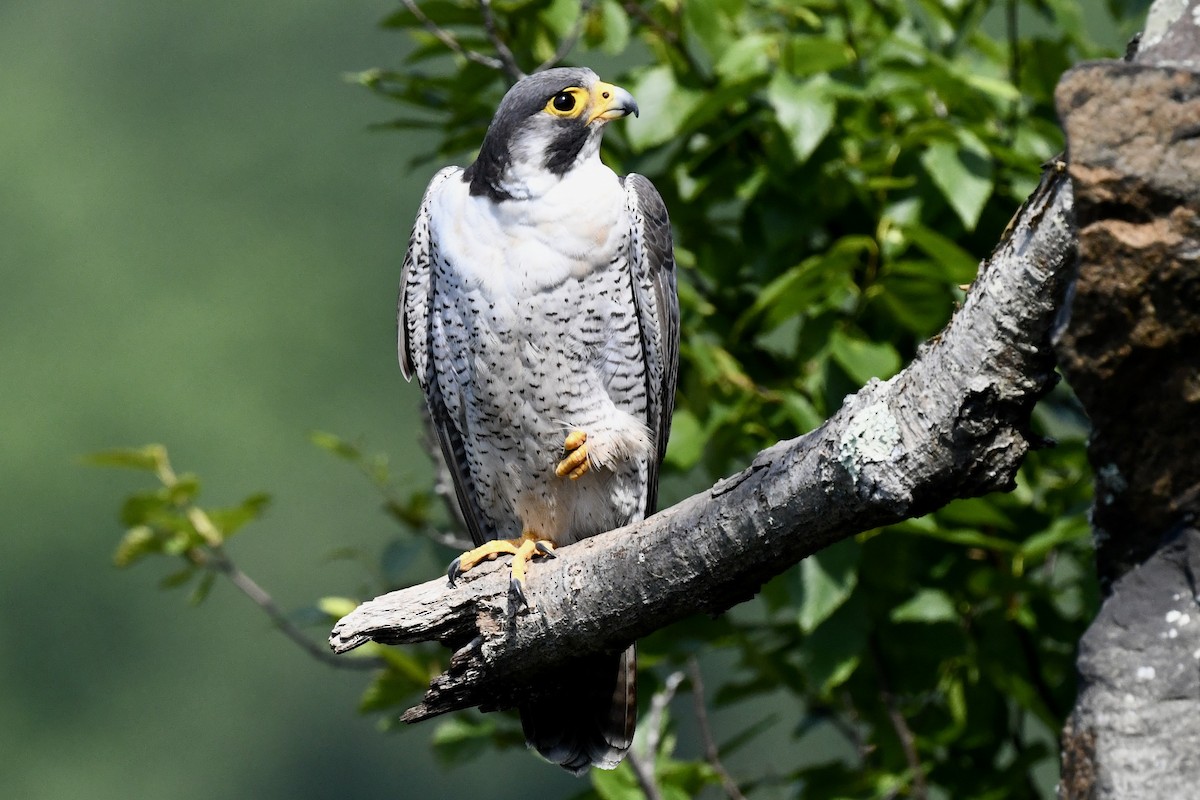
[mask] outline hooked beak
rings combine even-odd
[[[636,117],[639,112],[638,106],[632,95],[627,91],[614,85],[602,82],[597,82],[591,91],[592,99],[592,111],[587,121],[589,125],[598,119],[606,122],[632,114]]]

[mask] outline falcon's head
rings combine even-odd
[[[556,68],[533,74],[519,81],[507,92],[491,122],[476,160],[463,174],[472,195],[486,196],[495,201],[533,198],[551,187],[578,165],[597,155],[604,126],[610,120],[638,113],[638,107],[630,92],[600,80],[594,72],[585,68]]]

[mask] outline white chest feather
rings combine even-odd
[[[459,180],[447,181],[431,209],[431,236],[444,258],[468,289],[478,289],[487,299],[526,297],[572,278],[579,279],[613,259],[628,227],[624,205],[624,192],[616,175],[596,158],[576,167],[538,198],[496,202],[485,196],[470,196],[468,185]]]

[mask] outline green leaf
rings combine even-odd
[[[813,689],[822,696],[826,696],[835,688],[848,680],[860,663],[862,654],[866,647],[869,622],[862,601],[855,596],[851,596],[828,620],[803,640],[803,652],[806,670]]]
[[[767,97],[775,112],[779,125],[789,137],[788,141],[798,163],[805,163],[833,126],[837,106],[824,89],[825,81],[818,77],[802,83],[782,72],[777,72],[767,88]]]
[[[139,448],[119,448],[83,455],[83,461],[90,465],[123,468],[154,472],[167,462],[166,448],[158,443]]]
[[[358,607],[359,603],[353,599],[342,597],[328,596],[319,599],[316,604],[318,609],[329,617],[335,619],[339,619],[351,613],[354,609]]]
[[[427,679],[414,679],[410,670],[387,669],[379,672],[367,687],[360,699],[358,708],[361,713],[375,712],[389,709],[406,704],[416,695],[427,688]]]
[[[189,566],[174,572],[166,576],[159,581],[159,588],[164,590],[169,589],[178,588],[189,582],[195,575],[198,568],[194,566]]]
[[[763,33],[756,33],[738,39],[722,52],[715,65],[715,70],[725,83],[741,83],[767,74],[771,68],[770,52],[775,49],[776,37]]]
[[[631,30],[628,16],[617,0],[605,0],[601,6],[601,14],[604,32],[604,38],[600,48],[603,52],[613,55],[618,55],[624,52],[628,45]]]
[[[903,227],[903,232],[906,238],[945,268],[947,278],[957,284],[971,283],[977,275],[979,260],[948,238],[922,225],[914,223]]]
[[[186,473],[178,476],[176,480],[164,488],[165,495],[169,503],[179,509],[194,503],[200,492],[200,483],[196,474]]]
[[[640,118],[630,121],[626,128],[626,137],[634,151],[643,151],[674,140],[681,134],[684,122],[704,97],[701,93],[677,85],[673,71],[666,65],[649,68],[635,78],[629,89],[644,110]]]
[[[982,93],[990,95],[1005,103],[1012,103],[1021,100],[1021,91],[1009,81],[973,72],[967,72],[962,76],[965,82],[974,89]]]
[[[213,572],[209,571],[205,571],[201,576],[198,583],[189,597],[188,601],[190,605],[197,606],[201,604],[208,596],[215,583],[217,575]]]
[[[132,526],[161,522],[162,518],[169,513],[169,509],[166,489],[158,489],[135,492],[129,495],[122,504],[120,519],[123,525]]]
[[[719,783],[719,778],[711,765],[704,761],[684,761],[671,758],[664,758],[659,760],[656,771],[664,799],[691,800],[699,795],[705,786]]]
[[[693,413],[686,409],[677,409],[674,413],[671,426],[671,432],[664,461],[669,465],[680,470],[689,470],[700,460],[707,442],[703,427]]]
[[[552,0],[540,13],[538,17],[550,30],[555,36],[561,39],[570,34],[578,18],[581,6],[573,0]]]
[[[786,271],[757,293],[753,303],[739,318],[733,328],[736,336],[753,320],[765,314],[764,329],[774,329],[799,313],[812,313],[816,310],[840,306],[856,296],[858,291],[853,281],[853,272],[866,253],[874,249],[874,242],[867,237],[851,236],[840,239],[823,254],[815,255]]]
[[[925,588],[918,591],[912,598],[893,609],[890,615],[891,620],[898,623],[911,622],[930,623],[934,622],[957,621],[958,615],[953,602],[947,594],[941,590]]]
[[[212,510],[207,513],[212,522],[226,539],[231,536],[248,523],[261,517],[270,503],[272,497],[265,493],[257,493],[246,498],[237,506]]]
[[[341,458],[354,463],[359,463],[363,456],[360,448],[351,443],[346,441],[334,434],[321,431],[312,431],[309,435],[310,441],[315,445]]]
[[[1091,529],[1085,518],[1077,516],[1057,518],[1048,528],[1028,538],[1020,546],[1019,551],[1026,560],[1036,560],[1042,558],[1053,549],[1072,541],[1087,541],[1091,535]]]
[[[591,769],[590,775],[593,788],[602,800],[643,800],[644,796],[627,761],[623,761],[615,770],[603,770]]]
[[[435,728],[432,738],[433,750],[440,760],[447,764],[462,763],[477,756],[486,750],[496,729],[496,725],[490,718],[470,719],[463,715],[458,715],[442,722]]]
[[[714,61],[734,43],[735,39],[733,28],[727,15],[712,2],[683,2],[680,9],[684,28],[693,51],[702,49],[709,62]]]
[[[789,38],[789,52],[787,65],[792,73],[799,76],[831,72],[849,65],[853,62],[853,51],[845,42],[814,36],[796,35]]]
[[[802,600],[797,614],[801,631],[811,633],[848,599],[857,584],[857,571],[861,549],[855,540],[849,539],[837,543],[803,560],[799,566]]]
[[[191,548],[204,546],[205,542],[190,526],[186,524],[186,520],[181,519],[180,527],[174,530],[163,538],[163,553],[172,556],[182,556]]]
[[[899,371],[901,364],[900,356],[891,345],[885,342],[872,342],[850,336],[840,331],[834,331],[829,341],[830,353],[832,357],[854,381],[864,385],[873,378],[887,379]]]
[[[149,526],[139,526],[128,529],[118,544],[113,557],[114,565],[121,568],[129,566],[144,557],[153,553],[161,552],[162,541]]]
[[[998,507],[993,497],[957,499],[935,513],[938,522],[943,528],[970,527],[978,529],[991,529],[1001,531],[1015,531],[1017,527],[1011,518]]]
[[[993,550],[1004,553],[1010,553],[1018,550],[1019,545],[1011,541],[987,535],[971,529],[942,528],[929,518],[925,518],[931,521],[909,520],[890,526],[891,530],[909,534],[914,534],[949,542],[964,547],[974,547]]]
[[[782,402],[789,419],[799,432],[807,432],[819,427],[824,421],[824,417],[819,413],[810,400],[801,394],[790,392],[784,395]]]
[[[918,278],[906,273],[912,271],[903,269],[902,265],[894,264],[889,272],[872,290],[873,299],[881,303],[894,318],[910,332],[924,338],[931,336],[944,326],[952,311],[952,302],[948,290],[931,291],[929,274]]]
[[[974,230],[984,206],[993,189],[991,157],[985,145],[970,132],[959,131],[959,143],[935,142],[921,155],[921,161],[927,173],[955,212],[967,230]]]

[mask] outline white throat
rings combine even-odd
[[[597,130],[591,133],[570,168],[563,174],[556,174],[545,167],[547,145],[551,143],[548,135],[535,135],[525,137],[519,148],[510,153],[511,160],[498,187],[516,201],[542,198],[557,188],[559,184],[570,179],[581,171],[603,166],[599,158],[601,131]]]

